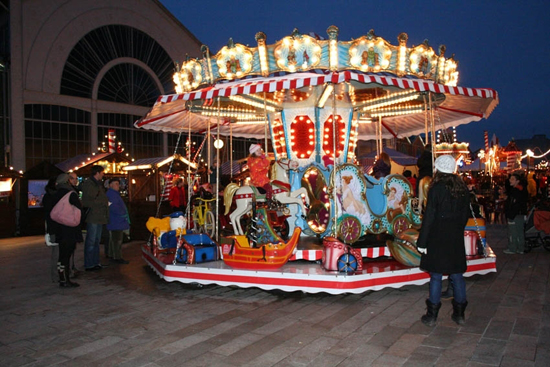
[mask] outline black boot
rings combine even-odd
[[[450,279],[448,281],[448,286],[446,290],[441,294],[441,299],[443,299],[445,300],[453,298],[454,294],[454,288],[452,283]]]
[[[70,278],[70,270],[68,266],[60,265],[59,268],[60,268],[59,273],[60,280],[59,283],[60,287],[79,287],[79,284],[71,281]]]
[[[457,303],[453,298],[452,302],[453,308],[453,313],[451,317],[453,321],[459,325],[464,325],[465,323],[465,318],[464,316],[465,310],[468,304],[467,300],[463,303]]]
[[[80,286],[79,283],[73,282],[70,279],[69,271],[66,271],[65,273],[66,277],[66,281],[69,287],[78,287]]]
[[[435,325],[438,315],[439,310],[441,306],[441,302],[437,303],[439,304],[434,304],[429,301],[429,299],[426,300],[427,310],[426,314],[421,317],[421,322],[428,326],[432,326]]]
[[[67,287],[65,276],[65,267],[59,262],[58,261],[57,266],[59,281],[59,286],[62,287]]]

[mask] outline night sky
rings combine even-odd
[[[535,134],[550,134],[548,111],[550,104],[550,1],[511,1],[507,0],[447,1],[388,1],[382,2],[360,1],[248,1],[201,1],[159,0],[170,12],[204,44],[215,54],[225,45],[230,37],[236,42],[256,48],[255,34],[262,30],[267,36],[267,43],[272,44],[291,33],[294,28],[305,34],[313,32],[327,39],[326,30],[331,24],[340,28],[339,41],[347,41],[367,34],[370,29],[393,45],[397,45],[397,35],[403,31],[409,35],[408,47],[420,44],[426,39],[436,52],[440,44],[447,45],[446,58],[454,54],[458,62],[459,86],[477,88],[493,88],[499,93],[500,103],[488,119],[457,127],[457,140],[470,142],[472,150],[483,147],[483,131],[488,129],[490,138],[495,133],[503,146],[511,139],[529,139]]]

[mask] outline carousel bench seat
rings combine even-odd
[[[181,244],[179,244],[176,253],[176,261],[182,263],[193,264],[219,260],[219,256],[218,245],[206,234],[186,234],[181,237]]]

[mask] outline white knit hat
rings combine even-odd
[[[249,148],[250,155],[251,154],[253,154],[257,151],[261,149],[261,145],[257,144],[252,144]]]
[[[453,156],[449,155],[443,155],[438,157],[435,161],[435,169],[440,172],[444,173],[451,174],[455,173],[456,167],[456,162]]]

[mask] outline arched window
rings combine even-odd
[[[91,98],[93,85],[100,71],[105,65],[113,60],[121,58],[133,58],[146,64],[156,75],[160,81],[166,93],[174,93],[174,87],[172,76],[174,69],[173,61],[162,47],[150,36],[132,27],[121,25],[111,25],[98,28],[85,35],[75,46],[70,53],[64,68],[61,83],[61,94],[87,98]],[[152,89],[157,89],[157,97],[160,92],[149,75],[136,65],[126,63],[119,64],[108,71],[101,82],[99,98],[114,101],[150,106]],[[114,94],[107,90],[107,84],[117,83],[117,92]]]
[[[124,63],[116,65],[110,69],[103,77],[100,83],[98,94],[98,99],[135,105],[152,107],[160,93],[155,83],[149,74],[137,65]]]

